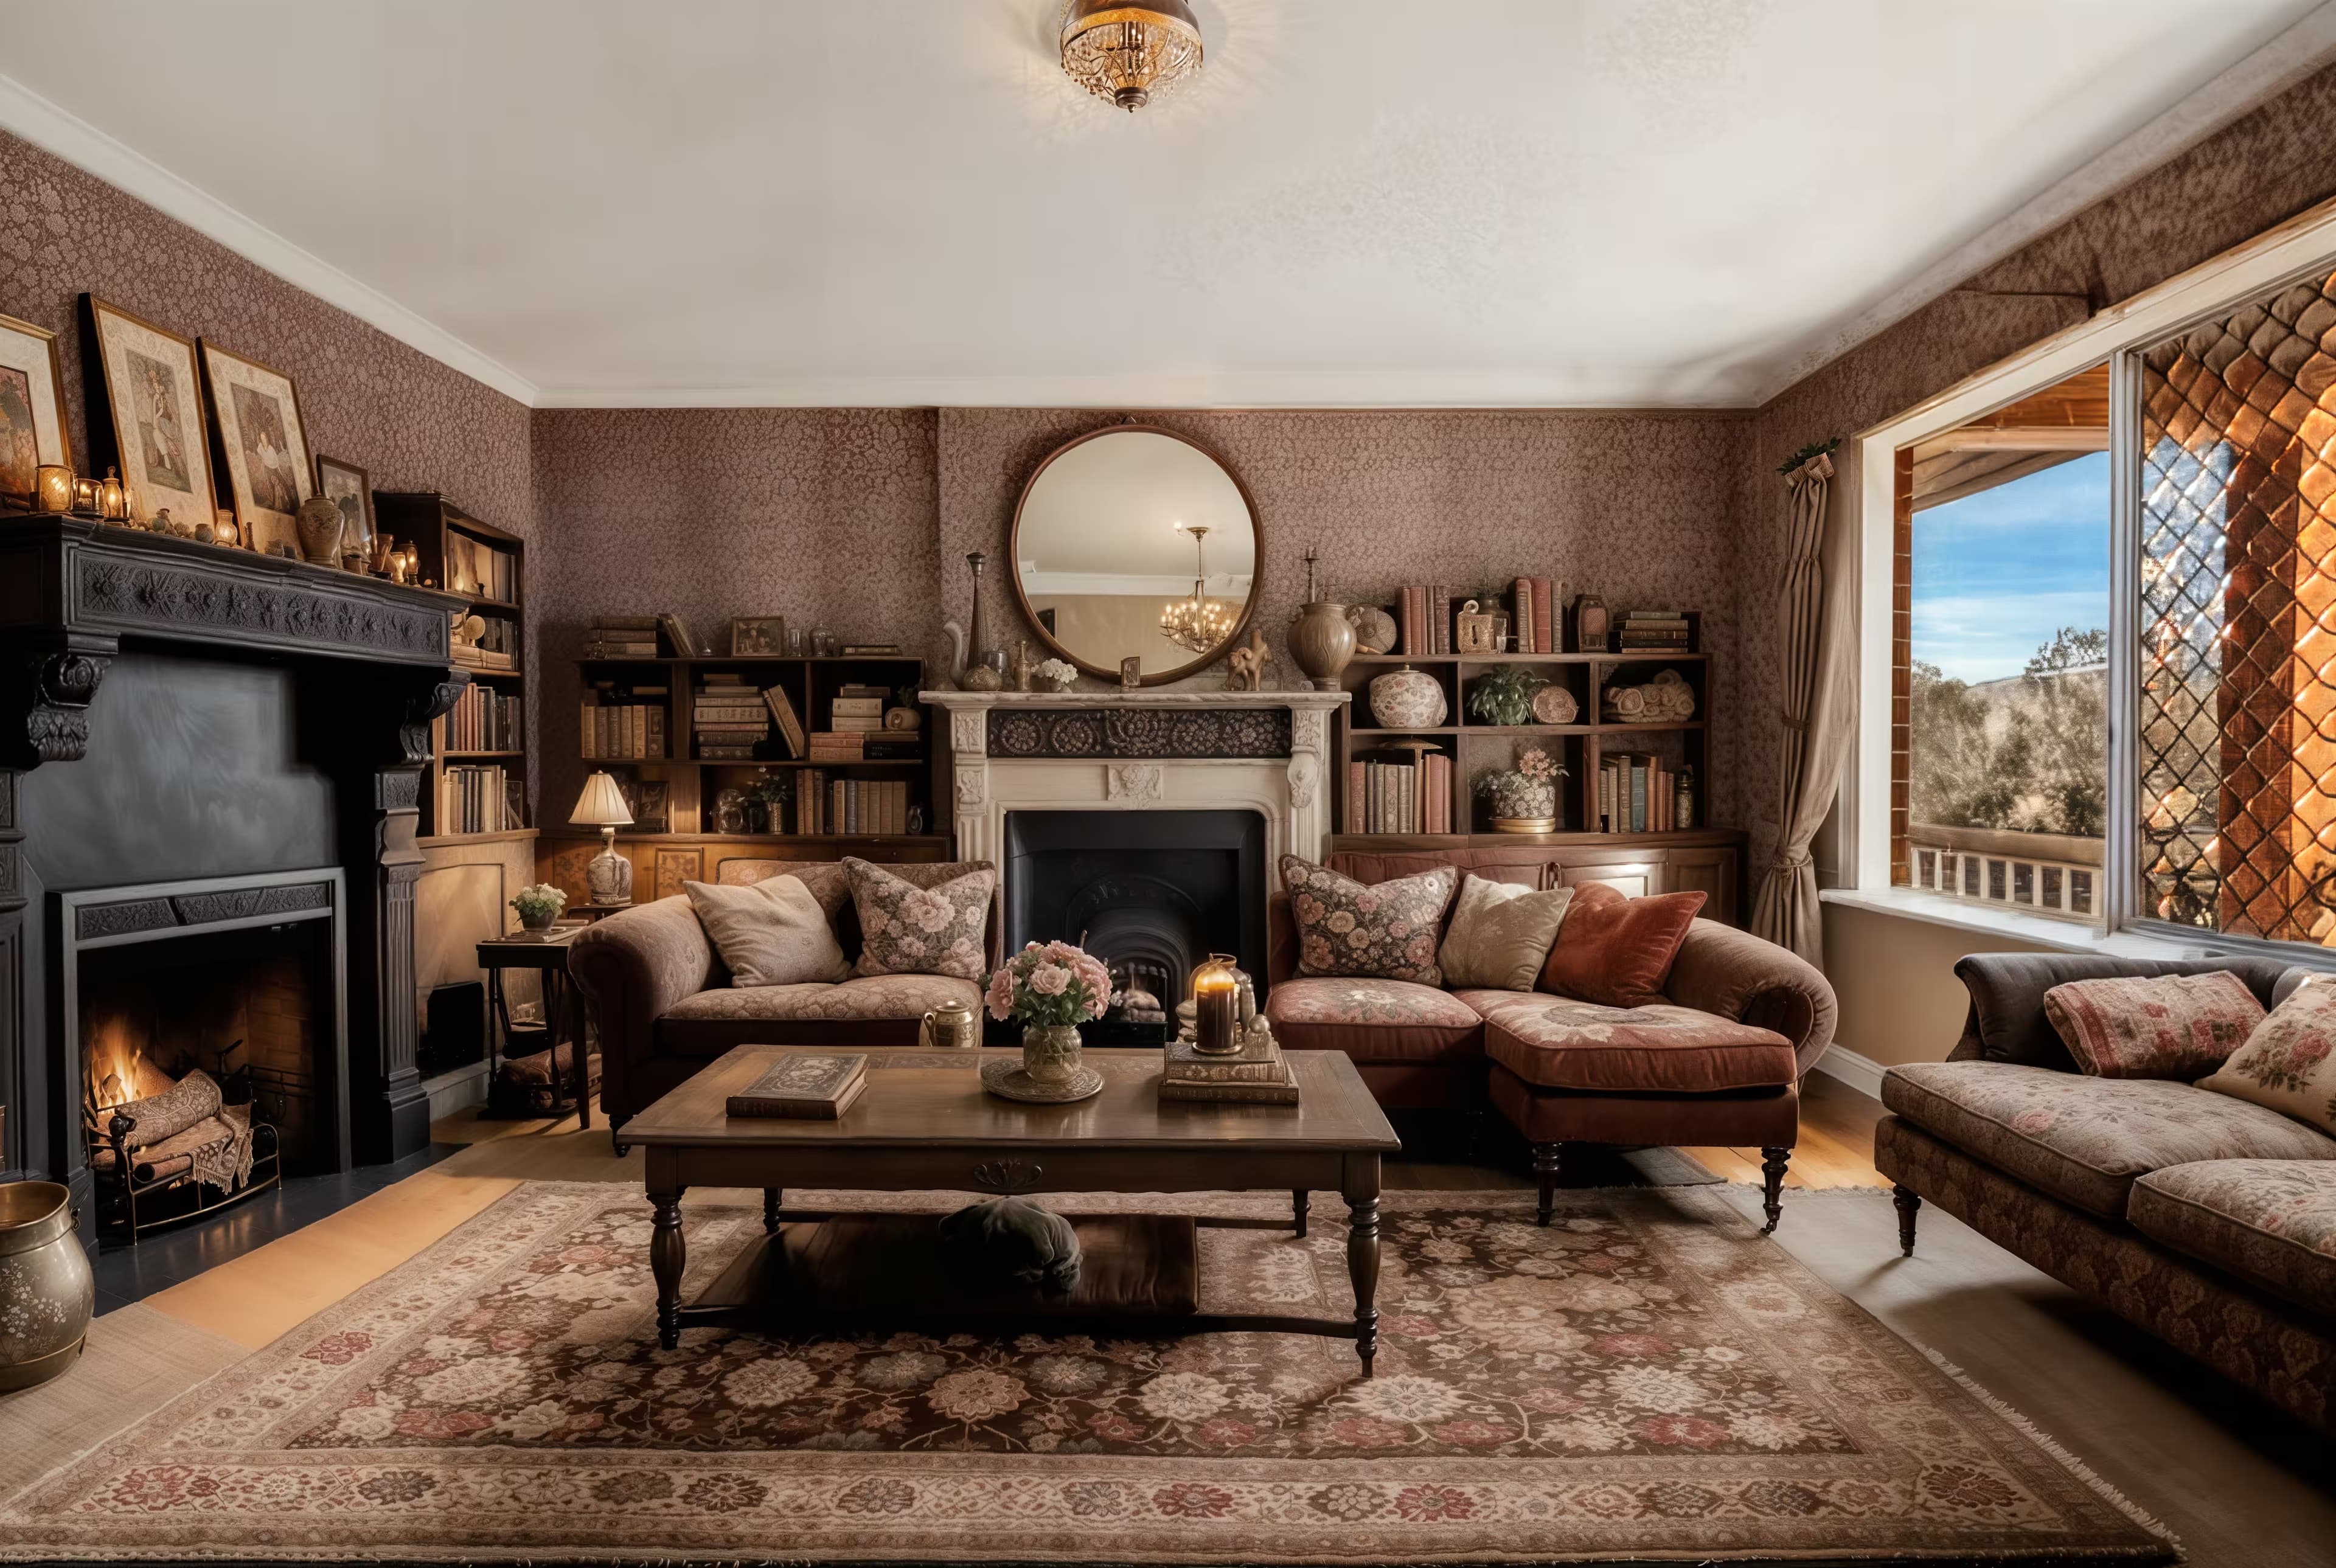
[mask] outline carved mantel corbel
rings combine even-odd
[[[5,688],[0,688],[0,767],[28,771],[45,763],[81,761],[88,753],[91,706],[119,646],[114,638],[89,635],[68,636],[13,644],[0,660]]]

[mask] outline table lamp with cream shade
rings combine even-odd
[[[602,832],[604,848],[587,867],[587,878],[591,901],[597,905],[619,905],[631,901],[633,867],[616,849],[616,829],[634,822],[621,792],[610,774],[601,770],[589,776],[569,821],[572,825],[598,826]]]

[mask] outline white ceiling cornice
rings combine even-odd
[[[268,271],[432,358],[530,407],[540,405],[539,387],[521,375],[363,282],[253,220],[108,134],[55,105],[12,78],[0,73],[0,127],[133,197]]]

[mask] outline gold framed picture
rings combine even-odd
[[[297,511],[314,491],[311,461],[294,385],[288,376],[203,338],[198,340],[212,416],[219,432],[232,508],[253,548],[265,553],[280,541],[299,551]]]
[[[362,467],[321,454],[316,455],[316,492],[335,502],[343,518],[341,547],[345,553],[353,548],[362,550],[369,560],[376,536],[372,493],[367,472]]]
[[[38,466],[45,463],[72,467],[70,438],[66,424],[60,359],[54,333],[33,324],[0,314],[0,506],[34,511]]]
[[[215,503],[205,406],[195,342],[85,293],[82,300],[98,351],[104,395],[89,401],[94,462],[111,461],[119,471],[129,498],[131,523],[149,524],[161,511],[170,511],[174,521],[191,522],[211,515]]]

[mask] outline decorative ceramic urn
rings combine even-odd
[[[1317,690],[1338,690],[1338,677],[1356,653],[1355,633],[1344,607],[1329,601],[1318,601],[1302,606],[1293,621],[1286,639],[1293,660]]]
[[[68,1189],[58,1183],[23,1181],[0,1184],[0,1394],[31,1387],[67,1370],[81,1353],[94,1306],[93,1276],[75,1228]]]
[[[1392,729],[1409,729],[1440,726],[1448,716],[1448,704],[1441,683],[1433,677],[1406,666],[1378,677],[1370,683],[1369,709],[1381,726]]]
[[[297,530],[303,555],[309,563],[326,566],[338,566],[340,559],[340,542],[345,519],[336,502],[320,493],[302,502],[296,515]]]

